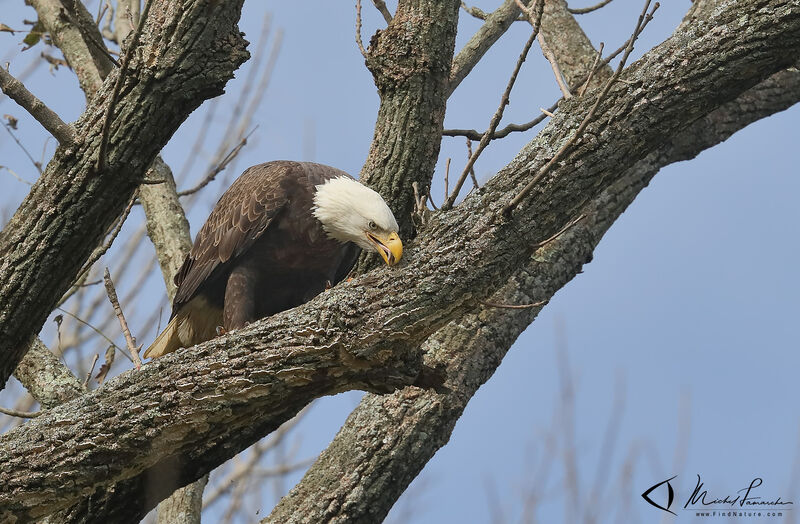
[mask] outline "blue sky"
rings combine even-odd
[[[751,126],[696,159],[664,168],[605,236],[585,271],[559,292],[517,342],[490,382],[478,392],[456,427],[449,444],[438,452],[389,517],[416,523],[520,521],[526,496],[538,493],[537,521],[568,521],[575,507],[603,522],[656,522],[662,515],[639,497],[649,486],[674,475],[677,498],[682,504],[700,473],[709,488],[728,494],[746,486],[755,477],[764,478],[763,494],[800,501],[795,481],[800,421],[797,404],[798,314],[800,240],[797,235],[799,182],[795,151],[800,112],[797,107]],[[354,8],[349,2],[248,2],[241,25],[251,43],[256,41],[266,10],[285,33],[283,47],[263,103],[252,119],[259,126],[237,163],[236,174],[248,165],[279,158],[313,160],[358,173],[369,147],[379,99],[354,40]],[[488,125],[529,29],[517,23],[450,98],[445,126],[483,129]],[[559,96],[549,68],[535,47],[519,78],[503,123],[528,121]],[[358,392],[320,400],[298,430],[301,456],[311,456],[327,444],[359,398]],[[638,2],[619,0],[600,12],[579,18],[592,41],[613,50],[627,38],[642,7]],[[53,75],[42,69],[26,83],[68,122],[79,116],[84,104],[71,73],[62,69]],[[690,2],[664,2],[637,46],[634,59],[671,34]],[[506,164],[535,131],[493,143],[475,166],[482,181]],[[201,107],[165,148],[164,156],[171,165],[181,165],[205,116]],[[458,172],[467,157],[463,139],[444,139],[433,193],[441,201],[444,160],[449,156]],[[14,143],[0,132],[0,162],[31,182],[36,176]],[[46,136],[9,101],[0,100],[0,112],[20,117],[20,138],[40,152]],[[18,52],[18,38],[0,32],[0,55],[17,74],[29,57]],[[574,417],[560,406],[559,354],[566,360],[574,390]],[[16,0],[0,0],[0,22],[16,27],[21,18],[35,15]],[[574,454],[577,470],[578,504],[566,483],[570,443],[562,429],[574,420]],[[23,198],[27,187],[0,170],[3,201],[14,207]],[[215,182],[189,217],[195,233],[223,187]],[[165,302],[159,274],[148,281],[147,299],[161,307]],[[369,3],[365,7],[364,42],[383,22]],[[479,27],[479,22],[462,14],[457,48]],[[214,152],[224,118],[216,117],[202,161]],[[603,447],[604,437],[612,417],[619,417],[614,448]],[[247,63],[228,86],[229,97],[235,97],[247,72]],[[601,486],[600,499],[588,503],[593,485]],[[271,489],[265,485],[263,515],[269,508]],[[676,520],[690,523],[691,517],[682,513]],[[496,2],[478,2],[488,11]]]

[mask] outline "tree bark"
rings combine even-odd
[[[419,368],[419,345],[435,330],[475,309],[477,300],[495,291],[529,262],[537,245],[555,234],[589,205],[602,191],[619,182],[636,161],[656,151],[677,132],[789,64],[800,49],[800,6],[775,0],[739,1],[715,12],[703,37],[694,31],[679,32],[628,69],[623,82],[611,89],[588,133],[507,221],[498,217],[498,212],[571,135],[593,101],[589,98],[565,102],[554,119],[509,166],[453,210],[438,214],[407,251],[405,262],[396,269],[379,269],[335,288],[302,307],[269,318],[189,350],[183,350],[146,366],[141,372],[123,374],[97,390],[53,410],[0,438],[0,499],[7,516],[29,518],[54,511],[103,486],[151,472],[174,471],[177,483],[193,481],[297,412],[310,398],[354,388],[381,391],[412,383]],[[555,289],[559,282],[543,274],[542,289]],[[553,270],[561,279],[569,272],[566,266],[555,264]],[[132,512],[146,511],[146,505],[132,500]]]
[[[153,243],[163,276],[168,297],[171,301],[176,291],[173,278],[191,247],[189,225],[178,197],[172,171],[159,154],[150,166],[146,178],[164,181],[159,184],[142,184],[139,188],[139,197],[145,213],[148,235]],[[88,100],[99,90],[112,65],[108,56],[99,50],[105,45],[99,30],[91,21],[91,17],[82,2],[73,2],[69,7],[56,0],[31,0],[41,21],[78,75],[79,82]],[[159,506],[159,521],[168,522],[199,522],[203,490],[207,481],[207,476],[181,489],[174,496],[167,499]],[[117,498],[138,498],[122,485],[118,485],[104,495],[96,494],[66,511],[51,516],[50,522],[86,521],[90,512],[95,520],[104,520],[99,507],[115,507]],[[114,20],[114,40],[121,45],[134,29],[126,15],[130,14],[135,20],[139,19],[139,0],[126,7],[122,1],[118,2]],[[60,363],[53,364],[44,354],[32,349],[21,362],[14,374],[36,395],[29,385],[41,384],[42,378],[29,373],[20,374],[21,370],[40,368],[33,359],[40,357],[54,367]],[[64,366],[60,373],[71,374]],[[37,339],[34,343],[34,349],[41,344]],[[74,397],[60,399],[64,401]]]
[[[0,384],[4,384],[24,354],[31,340],[113,219],[120,213],[157,153],[187,116],[206,99],[221,94],[225,83],[246,58],[245,43],[236,26],[242,2],[214,2],[210,0],[196,0],[179,6],[164,0],[154,0],[151,18],[145,22],[143,45],[134,53],[117,102],[110,99],[120,71],[112,72],[75,125],[79,143],[69,148],[59,147],[50,163],[0,236]],[[102,171],[97,169],[107,104],[114,104],[115,110],[109,129],[107,153]],[[203,62],[204,68],[192,67]]]

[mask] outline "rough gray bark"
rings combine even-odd
[[[44,409],[48,409],[75,398],[86,391],[81,383],[70,371],[37,337],[31,345],[25,356],[16,368],[14,375],[40,404]]]
[[[172,2],[155,1],[152,9],[153,17],[145,24],[143,45],[135,52],[116,105],[110,128],[105,168],[98,172],[97,163],[105,112],[119,72],[113,72],[74,127],[80,141],[75,147],[58,149],[44,172],[0,236],[0,383],[4,384],[24,354],[31,340],[113,219],[121,211],[155,156],[184,119],[204,100],[220,94],[225,83],[247,56],[244,41],[236,26],[242,2],[218,2],[196,0],[179,6]],[[192,66],[203,62],[202,70]]]
[[[158,521],[167,524],[200,524],[203,502],[203,492],[209,477],[205,475],[198,480],[176,491],[167,499],[161,502],[158,506]]]
[[[175,180],[170,169],[159,156],[152,164],[148,178],[164,180],[164,184],[142,184],[139,189],[139,194],[145,214],[148,235],[153,243],[166,288],[167,297],[171,303],[176,290],[173,279],[191,248],[192,244],[188,222],[177,195]]]
[[[471,194],[458,208],[438,215],[408,249],[404,264],[396,269],[381,269],[344,284],[297,309],[277,315],[193,349],[180,351],[145,367],[142,372],[124,374],[95,391],[59,407],[0,438],[0,461],[9,466],[0,473],[0,504],[11,514],[23,517],[51,512],[100,487],[148,471],[173,470],[181,483],[191,481],[251,443],[297,411],[313,397],[353,388],[382,390],[410,383],[419,367],[417,348],[433,331],[475,309],[476,301],[496,290],[529,261],[535,246],[558,231],[605,189],[618,182],[635,161],[655,151],[678,131],[787,65],[800,49],[800,7],[773,0],[738,1],[717,12],[703,33],[680,32],[633,65],[601,106],[601,115],[584,137],[508,221],[495,215],[572,133],[592,102],[591,98],[567,101],[545,130],[478,193]],[[416,282],[414,289],[400,287],[403,282]]]

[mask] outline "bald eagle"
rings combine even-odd
[[[144,357],[158,357],[182,347],[188,347],[213,338],[220,328],[228,331],[240,328],[253,321],[298,306],[345,278],[354,265],[361,250],[376,251],[390,267],[402,257],[402,246],[395,217],[379,194],[356,181],[345,172],[325,165],[303,162],[276,161],[253,166],[246,170],[221,197],[197,236],[190,252],[174,279],[177,288],[169,324],[146,351]]]

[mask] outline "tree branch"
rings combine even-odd
[[[490,48],[508,29],[519,16],[521,12],[515,0],[505,0],[503,4],[493,12],[487,16],[485,22],[481,27],[469,40],[453,60],[448,88],[448,96],[456,89]]]
[[[37,401],[46,409],[54,407],[64,402],[76,398],[85,391],[81,383],[37,337],[15,370],[14,375]]]
[[[361,172],[361,179],[382,195],[399,219],[401,236],[405,239],[412,236],[411,215],[415,204],[410,182],[417,181],[423,194],[428,191],[438,155],[458,18],[459,0],[433,2],[422,0],[402,0],[388,27],[372,39],[367,56],[367,66],[372,73],[381,98],[374,138],[367,158]],[[399,121],[418,122],[419,126],[396,126]],[[362,259],[360,271],[366,267]],[[414,150],[413,155],[403,153]]]
[[[80,2],[71,2],[72,6],[67,6],[60,0],[29,0],[56,46],[61,49],[69,65],[75,72],[88,101],[102,84],[103,80],[114,67],[92,17]],[[83,35],[89,35],[85,40]]]
[[[392,16],[385,3],[383,0],[371,0],[376,9],[380,12],[384,19],[387,24],[391,23],[392,19]]]
[[[70,146],[76,141],[73,128],[62,121],[59,116],[25,88],[23,84],[15,78],[4,68],[0,67],[0,90],[20,105],[64,146]]]
[[[151,165],[145,178],[163,180],[161,184],[141,184],[138,193],[145,213],[148,235],[153,243],[165,283],[167,295],[171,301],[176,289],[173,278],[191,247],[189,225],[179,200],[172,171],[159,155]],[[66,18],[55,13],[49,0],[33,0],[40,17],[68,60],[90,71],[83,71],[81,86],[90,99],[101,86],[100,82],[109,71],[92,60],[91,50],[96,49],[98,41],[102,45],[102,37],[94,24],[73,24],[72,21],[92,19],[82,3],[73,1]],[[140,497],[120,485],[104,494],[95,494],[92,500],[85,499],[67,511],[52,517],[53,522],[86,521],[88,515],[100,521],[105,519],[102,507],[118,507],[117,499],[136,499]],[[173,518],[179,515],[189,518],[193,514],[199,521],[200,503],[205,482],[202,478],[196,483],[186,487],[162,504],[159,513],[159,518]],[[128,17],[130,15],[134,24],[139,24],[139,0],[130,0],[126,9],[120,1],[114,21],[114,35],[118,43],[122,43],[133,28]],[[37,382],[31,377],[26,377],[29,382]],[[65,367],[63,372],[71,374]]]

